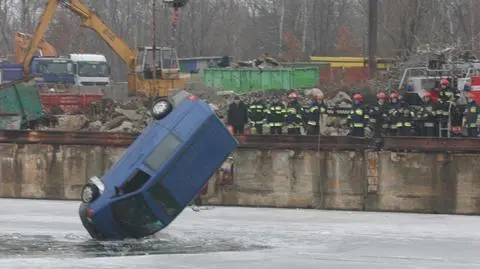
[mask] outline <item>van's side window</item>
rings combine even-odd
[[[148,167],[155,171],[159,170],[162,166],[173,154],[181,144],[181,141],[174,134],[170,133],[163,139],[162,143],[159,143],[149,156],[146,158],[145,163]]]

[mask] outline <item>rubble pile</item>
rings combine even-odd
[[[321,120],[321,134],[328,136],[343,136],[348,134],[349,130],[346,117],[332,116],[324,116]],[[325,102],[330,111],[328,112],[335,114],[346,114],[351,109],[352,105],[352,101],[350,97],[347,93],[343,92],[338,92],[335,97],[326,100]],[[315,92],[307,92],[307,96],[312,94]],[[335,113],[332,111],[335,110]]]
[[[153,119],[149,110],[152,100],[144,97],[133,97],[124,102],[120,102],[110,99],[105,98],[95,103],[90,104],[85,110],[83,114],[84,124],[80,125],[77,130],[90,131],[123,132],[141,132]],[[208,101],[221,112],[226,111],[228,106],[229,99],[217,95],[215,90],[209,88],[198,82],[191,82],[188,86],[188,91],[197,96]],[[175,91],[170,94],[173,95],[177,92]]]
[[[148,109],[148,105],[150,102],[144,98],[132,98],[125,102],[117,102],[111,99],[102,99],[101,101],[91,104],[85,109],[84,114],[86,120],[85,124],[81,126],[80,130],[91,131],[124,132],[141,132],[153,119]]]

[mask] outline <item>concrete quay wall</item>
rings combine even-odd
[[[480,214],[480,166],[474,165],[480,154],[440,153],[404,153],[371,150],[343,151],[327,150],[319,151],[278,149],[262,150],[240,148],[234,155],[233,179],[224,181],[218,173],[210,180],[206,194],[202,198],[203,202],[214,205],[231,205],[353,210],[473,214]],[[116,147],[97,147],[77,146],[0,144],[0,197],[7,198],[73,199],[79,199],[81,188],[88,178],[95,175],[100,176],[111,167],[120,156],[124,149]]]

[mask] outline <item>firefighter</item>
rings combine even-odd
[[[450,84],[448,80],[447,79],[443,79],[440,81],[440,85],[441,85],[439,96],[440,94],[440,102],[445,104],[450,101],[452,102],[456,102],[460,96],[458,89],[455,89],[448,84]]]
[[[288,101],[285,117],[285,122],[287,126],[287,133],[293,135],[300,135],[301,133],[301,126],[303,122],[303,120],[302,116],[304,112],[298,100],[298,96],[296,92],[292,91],[287,95]]]
[[[373,105],[369,110],[370,122],[371,125],[374,129],[374,137],[378,137],[386,135],[389,128],[387,117],[388,117],[388,108],[386,102],[386,96],[385,92],[379,92],[377,95],[377,104]]]
[[[477,137],[478,135],[478,128],[477,124],[478,116],[480,112],[480,108],[479,107],[476,103],[474,99],[474,95],[472,92],[468,92],[467,95],[467,101],[468,103],[465,110],[463,114],[463,120],[464,124],[463,124],[467,129],[468,137]]]
[[[270,106],[266,111],[267,121],[269,126],[270,132],[270,134],[282,134],[282,130],[285,120],[285,115],[286,111],[284,105],[278,97],[274,97],[273,101]]]
[[[352,109],[349,114],[347,119],[351,129],[350,135],[357,137],[365,137],[365,129],[369,121],[369,117],[367,108],[363,103],[363,97],[360,93],[356,93],[353,97],[354,101],[354,106],[353,104]]]
[[[414,134],[414,127],[415,129],[414,121],[415,115],[407,103],[403,103],[401,104],[401,108],[399,111],[397,123],[397,134],[400,136],[410,136]]]
[[[388,118],[389,130],[388,134],[391,136],[396,136],[398,131],[397,132],[398,127],[397,129],[398,118],[400,115],[401,104],[399,100],[399,95],[396,91],[392,91],[389,96],[388,113]]]
[[[256,95],[255,98],[254,102],[249,106],[248,110],[248,114],[249,118],[252,123],[252,132],[255,134],[263,134],[263,125],[265,121],[267,108],[266,108],[265,104],[260,95]]]
[[[324,102],[324,97],[323,93],[319,93],[319,94],[313,96],[312,100],[309,106],[306,110],[305,113],[305,117],[307,125],[307,135],[319,135],[320,131],[320,121],[319,121],[321,116],[326,114],[327,110],[326,106]]]
[[[450,106],[455,104],[457,100],[460,96],[459,91],[449,86],[450,82],[446,79],[441,79],[440,84],[441,88],[439,94],[439,104],[437,110],[437,116],[440,122],[440,126],[448,126],[448,122],[450,113]],[[442,129],[442,136],[447,136],[447,131]]]
[[[423,104],[417,116],[419,122],[418,122],[420,130],[420,136],[431,137],[437,136],[438,132],[436,126],[437,119],[435,113],[434,106],[432,102],[432,95],[430,91],[425,91],[423,98]]]

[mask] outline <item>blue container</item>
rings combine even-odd
[[[24,77],[23,70],[23,65],[19,64],[5,63],[1,64],[0,65],[1,79],[0,84],[10,82],[21,79]]]

